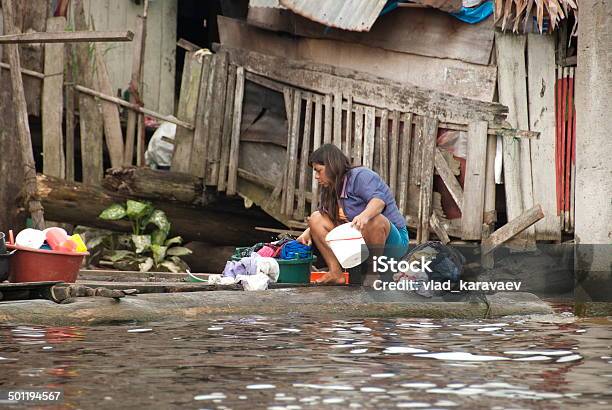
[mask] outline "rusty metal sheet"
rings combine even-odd
[[[386,0],[283,0],[279,0],[281,5],[304,17],[328,26],[353,31],[369,31],[387,2]]]

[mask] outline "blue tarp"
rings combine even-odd
[[[475,7],[470,8],[462,7],[461,11],[449,14],[460,20],[470,24],[476,24],[488,18],[493,12],[494,8],[492,0],[489,0]],[[408,1],[396,0],[390,0],[380,14],[381,16],[397,8],[399,3],[405,3]]]

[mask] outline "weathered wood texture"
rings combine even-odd
[[[525,50],[526,39],[524,36],[517,36],[512,34],[496,33],[496,51],[498,67],[498,81],[499,99],[501,103],[509,107],[508,121],[514,128],[528,129],[528,112],[526,82]],[[532,207],[533,199],[531,168],[530,140],[520,140],[506,136],[503,140],[504,185],[506,194],[506,205],[508,220],[516,219],[524,210]],[[532,227],[517,236],[521,239],[532,244],[535,240],[535,231]]]
[[[469,125],[467,141],[467,151],[466,166],[465,185],[462,210],[462,221],[463,239],[477,240],[481,239],[483,218],[486,169],[487,131],[487,122],[476,122]]]
[[[20,68],[21,70],[20,58],[17,44],[6,45],[9,63],[12,67],[10,71],[10,79],[12,90],[12,100],[9,101],[15,105],[14,119],[18,136],[18,144],[20,148],[19,163],[23,168],[23,174],[24,178],[22,191],[24,201],[32,218],[33,226],[37,229],[44,229],[45,226],[43,210],[41,204],[36,195],[36,172],[29,125],[27,107],[23,83]],[[11,0],[2,0],[3,18],[3,22],[4,28],[7,33],[13,34],[17,32],[14,23],[13,5]]]
[[[227,184],[227,179],[229,163],[231,137],[233,125],[233,113],[235,92],[236,80],[236,66],[229,66],[228,69],[225,106],[224,108],[223,129],[221,147],[221,154],[219,168],[219,178],[217,187],[219,191],[225,191]]]
[[[529,130],[540,132],[540,138],[531,141],[531,153],[533,180],[533,200],[541,205],[545,216],[542,220],[535,224],[536,240],[561,240],[560,222],[557,213],[556,197],[552,191],[556,189],[555,162],[556,139],[555,126],[555,41],[553,36],[547,35],[529,34],[527,41],[528,82],[529,106]]]
[[[178,0],[156,0],[150,2],[147,17],[149,29],[146,38],[145,54],[143,61],[145,86],[142,91],[145,107],[169,116],[175,112],[175,79]],[[108,0],[85,0],[85,10],[87,16],[91,16],[97,30],[109,30],[113,31],[128,30],[136,32],[136,26],[137,16],[143,12],[142,1]],[[109,70],[109,75],[113,89],[125,91],[130,81],[133,52],[135,41],[118,43],[100,43],[100,49]]]
[[[228,75],[228,59],[226,53],[220,53],[215,55],[216,68],[215,72],[213,94],[212,98],[208,105],[212,105],[210,130],[209,133],[209,142],[207,162],[207,168],[205,173],[207,185],[216,185],[219,177],[219,170],[221,158],[222,139],[224,120],[224,109],[226,105],[226,95]]]
[[[76,97],[74,85],[76,79],[75,72],[75,66],[76,62],[75,49],[74,45],[68,43],[65,47],[66,64],[64,74],[66,80],[64,109],[65,121],[65,178],[69,181],[74,181],[75,177],[75,109]]]
[[[129,222],[123,221],[107,221],[99,219],[98,215],[107,207],[114,203],[124,201],[129,198],[138,199],[137,195],[128,195],[78,183],[72,183],[52,177],[37,175],[38,194],[46,210],[46,214],[49,219],[56,221],[122,231],[131,232],[131,226]],[[266,241],[270,236],[255,231],[255,227],[259,223],[257,218],[247,215],[241,215],[234,212],[226,212],[218,207],[214,208],[203,208],[177,204],[173,201],[160,201],[152,200],[153,205],[166,213],[172,224],[171,233],[180,235],[186,240],[194,240],[224,245],[248,244],[252,241]]]
[[[0,36],[0,44],[39,43],[47,44],[50,43],[89,42],[109,42],[132,41],[135,35],[131,31],[113,32],[109,32],[99,31],[95,32],[83,31],[63,31],[61,32],[43,32],[25,33]]]
[[[406,53],[432,57],[454,59],[484,65],[488,65],[493,42],[493,19],[489,19],[477,24],[467,24],[444,12],[430,9],[399,9],[379,17],[369,32],[356,32],[331,28],[288,12],[280,13],[278,9],[270,8],[256,8],[250,7],[247,20],[250,25],[274,31],[283,31],[303,37],[337,40]]]
[[[213,97],[214,79],[216,68],[216,62],[212,55],[203,55],[203,67],[199,87],[199,91],[194,121],[195,127],[190,159],[189,173],[203,178],[207,165],[207,159],[212,107],[211,101]]]
[[[230,149],[228,176],[227,194],[232,195],[236,193],[237,179],[237,175],[239,155],[240,129],[242,118],[242,112],[245,82],[244,71],[244,67],[237,67],[236,84],[234,100],[233,122]]]
[[[397,189],[398,207],[402,214],[407,214],[408,199],[409,167],[410,155],[412,140],[412,114],[408,113],[402,115],[403,128],[402,129],[400,144],[399,167],[399,173]]]
[[[444,122],[466,124],[473,120],[487,120],[491,125],[500,127],[507,109],[500,104],[483,102],[455,96],[438,91],[427,90],[416,86],[407,87],[406,84],[345,68],[266,55],[256,52],[221,46],[221,49],[229,51],[232,63],[243,66],[250,71],[301,88],[325,94],[340,92],[353,94],[353,102],[422,115],[426,115]],[[423,79],[422,84],[429,83]]]
[[[117,105],[109,101],[101,101],[101,106],[104,125],[104,134],[111,164],[112,167],[118,167],[123,165],[124,145],[119,109]],[[104,94],[111,96],[114,94],[111,82],[109,76],[107,66],[97,45],[94,50],[95,54],[96,80],[97,89]]]
[[[129,85],[129,101],[130,103],[142,106],[143,104],[141,93],[143,86],[142,82],[143,76],[143,66],[142,62],[145,50],[146,32],[146,16],[148,4],[148,0],[145,0],[145,10],[143,16],[137,16],[136,32],[132,54],[132,58],[131,75]],[[141,139],[138,123],[140,120],[140,114],[130,110],[128,114],[126,129],[126,135],[124,151],[124,165],[128,166],[133,164],[133,157],[136,141]],[[139,154],[138,149],[137,154],[137,163],[139,163]]]
[[[420,205],[419,210],[419,226],[417,232],[417,242],[422,243],[427,242],[429,238],[430,218],[432,214],[433,180],[434,162],[436,142],[438,126],[438,121],[431,118],[425,117],[422,120],[423,134],[423,142],[422,159],[420,197],[419,201]]]
[[[62,121],[63,97],[64,44],[47,44],[45,46],[44,69],[45,76],[43,81],[42,104],[42,128],[43,150],[43,173],[53,176],[63,178],[65,174],[65,161],[63,145]],[[63,31],[66,26],[66,19],[62,17],[52,17],[47,20],[47,31]]]
[[[351,42],[286,36],[252,27],[243,22],[226,18],[218,17],[221,43],[225,45],[297,60],[306,60],[364,72],[398,82],[404,85],[416,85],[427,84],[427,88],[459,96],[485,101],[492,101],[495,85],[495,68],[491,66],[466,63],[458,60],[434,58],[370,47]],[[420,35],[422,30],[417,30],[412,26],[404,26],[408,30],[414,31],[414,35]],[[447,39],[444,44],[456,45]],[[433,49],[441,48],[437,44]],[[402,67],[401,71],[395,68]]]
[[[287,166],[287,184],[285,208],[285,214],[293,216],[295,193],[295,188],[298,159],[298,145],[299,141],[301,117],[302,97],[298,90],[294,90],[293,97],[292,117],[291,131],[289,136],[289,140],[287,148],[289,154]]]
[[[125,167],[109,169],[103,180],[102,185],[106,190],[149,200],[157,200],[171,202],[180,202],[185,204],[194,205],[201,203],[204,189],[202,179],[192,175],[184,173],[161,171],[143,167]]]
[[[193,123],[195,119],[195,114],[199,96],[203,64],[201,60],[196,57],[195,53],[189,52],[185,54],[185,63],[183,71],[180,94],[176,117],[180,120]],[[171,170],[177,172],[188,172],[190,167],[193,142],[193,131],[178,127],[175,137],[175,147],[172,160]]]
[[[518,217],[510,221],[505,225],[497,230],[482,242],[482,253],[487,254],[502,244],[515,236],[544,217],[541,207],[538,203],[537,205],[525,211]]]
[[[435,153],[435,168],[460,210],[463,211],[464,203],[464,193],[458,181],[439,148],[436,148]]]
[[[306,192],[307,172],[309,167],[308,163],[308,159],[310,152],[311,128],[312,120],[312,109],[313,101],[307,98],[306,103],[301,151],[301,157],[299,165],[299,173],[297,197],[297,208],[294,216],[297,220],[301,220],[305,217],[306,197]]]
[[[101,111],[97,101],[93,97],[79,92],[78,98],[79,102],[79,109],[82,179],[84,184],[99,184],[103,176],[103,124]],[[95,69],[93,56],[89,51],[89,45],[85,43],[75,44],[77,65],[77,75],[78,83],[89,88],[96,88],[93,76]],[[77,0],[73,2],[75,9],[74,19],[76,30],[88,30],[82,0]]]

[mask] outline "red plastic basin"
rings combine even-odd
[[[88,255],[88,252],[82,253],[69,253],[27,248],[7,244],[8,249],[14,249],[19,250],[11,257],[9,271],[9,281],[15,283],[27,282],[60,281],[71,283],[75,283],[84,257]]]

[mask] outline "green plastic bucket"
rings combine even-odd
[[[316,256],[313,255],[311,258],[283,260],[285,259],[276,259],[279,265],[279,274],[278,283],[310,283],[310,272],[312,263],[316,261]],[[240,261],[241,257],[234,254],[231,258],[232,261]]]

